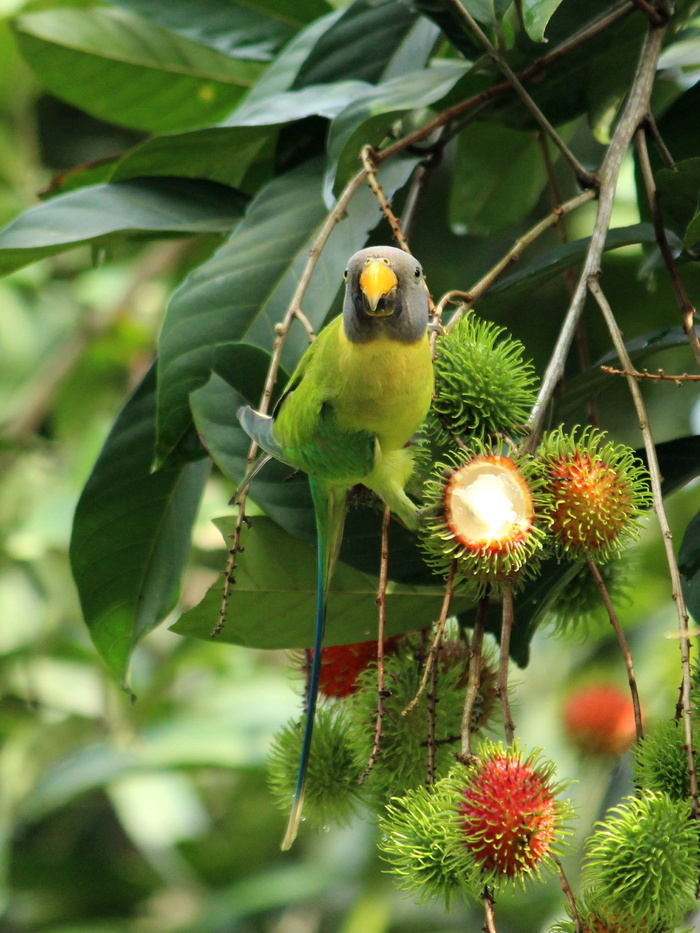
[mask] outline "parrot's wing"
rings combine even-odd
[[[270,416],[261,414],[248,406],[244,406],[237,411],[237,417],[241,426],[246,433],[261,449],[274,458],[284,463],[290,463],[284,451],[272,433],[273,420]]]

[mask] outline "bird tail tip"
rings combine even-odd
[[[281,846],[281,851],[289,851],[297,836],[301,819],[304,797],[303,789],[302,792],[294,797],[287,827]]]

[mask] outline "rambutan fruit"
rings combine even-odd
[[[358,688],[358,676],[377,659],[378,642],[374,640],[355,644],[328,646],[322,648],[319,681],[319,691],[324,697],[343,698],[352,695]],[[384,652],[386,656],[396,650],[399,639],[395,637],[384,640]],[[313,658],[313,649],[310,653]]]
[[[581,687],[570,695],[563,708],[562,717],[566,735],[581,752],[587,755],[602,757],[618,756],[628,749],[636,739],[634,709],[629,692],[607,683],[597,683]]]
[[[673,800],[687,800],[689,793],[688,759],[682,723],[675,720],[665,720],[654,724],[651,728],[645,730],[644,738],[633,748],[633,774],[635,785],[646,790],[666,792]]]
[[[537,380],[533,366],[523,360],[524,345],[506,334],[504,329],[469,312],[461,317],[453,329],[438,339],[435,366],[435,396],[433,410],[440,424],[449,434],[464,438],[484,438],[502,433],[511,434],[522,428],[536,397]]]
[[[585,899],[591,910],[600,918],[628,918],[632,929],[648,930],[673,929],[694,902],[699,865],[698,852],[698,827],[687,801],[673,799],[666,793],[643,790],[638,797],[628,797],[620,805],[609,810],[604,820],[598,823],[586,846],[585,874],[589,887],[585,893]]]
[[[322,828],[333,822],[345,824],[365,800],[359,781],[366,762],[358,758],[349,736],[349,725],[343,708],[337,705],[317,711],[309,763],[303,816],[313,827]],[[268,784],[281,810],[288,812],[295,788],[302,745],[303,722],[293,721],[284,726],[274,737],[268,757]]]
[[[452,778],[459,783],[461,799],[458,806],[462,844],[480,867],[482,875],[487,882],[518,879],[537,874],[550,864],[562,834],[562,825],[569,812],[568,807],[556,798],[562,786],[553,782],[554,766],[540,761],[536,752],[526,756],[516,745],[505,749],[492,743],[484,743],[461,777]]]
[[[588,427],[577,438],[577,429],[568,435],[561,427],[543,438],[538,453],[547,475],[547,488],[552,497],[547,514],[557,556],[568,559],[589,559],[601,563],[618,554],[625,543],[638,536],[638,519],[651,502],[646,470],[630,448],[605,441],[605,433]]]
[[[547,611],[547,618],[553,622],[555,634],[564,636],[579,635],[582,639],[592,634],[602,634],[610,629],[610,620],[598,586],[587,563],[581,562],[578,567],[570,566],[571,575],[557,592]],[[628,551],[622,559],[612,559],[598,568],[612,603],[619,610],[621,606],[631,605],[632,599],[631,592],[637,566]]]
[[[478,586],[515,582],[537,569],[537,557],[545,539],[545,532],[536,522],[536,512],[542,505],[539,489],[539,477],[531,460],[486,452],[483,448],[473,454],[465,450],[453,457],[450,464],[438,464],[436,474],[427,481],[424,492],[426,505],[422,527],[422,544],[432,565],[446,574],[454,559],[462,576]]]

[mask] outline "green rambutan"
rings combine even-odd
[[[303,816],[315,827],[322,828],[333,822],[343,824],[348,822],[364,801],[364,794],[359,781],[365,766],[365,761],[358,758],[349,736],[349,725],[343,709],[337,705],[331,708],[317,710],[314,728],[314,737],[310,755]],[[281,810],[288,812],[295,788],[302,745],[303,723],[292,721],[279,730],[274,737],[268,757],[268,784]]]
[[[480,880],[476,862],[454,857],[453,852],[458,825],[455,796],[452,787],[441,781],[429,787],[419,786],[392,800],[386,807],[380,822],[381,835],[379,847],[385,860],[390,863],[390,871],[398,880],[398,886],[415,895],[419,904],[442,896],[448,909],[459,894],[468,899],[477,889]]]
[[[592,912],[602,920],[629,922],[631,930],[673,929],[694,902],[699,865],[698,850],[698,825],[692,818],[688,802],[673,799],[666,793],[645,790],[637,797],[628,797],[618,806],[611,809],[588,840],[585,872],[589,887],[585,893],[585,899]]]
[[[426,482],[424,493],[426,507],[421,528],[421,543],[432,566],[446,574],[455,559],[459,572],[479,590],[486,584],[494,585],[522,580],[537,569],[539,553],[545,540],[545,532],[536,520],[536,515],[543,507],[539,474],[535,462],[527,458],[512,458],[477,448],[475,452],[461,451],[446,464],[438,463],[434,475]]]
[[[424,646],[416,639],[404,639],[400,652],[385,659],[382,735],[377,759],[364,784],[366,791],[378,805],[383,805],[390,799],[424,783],[428,772],[428,731],[429,701],[428,690],[424,690],[417,703],[413,702],[420,688],[425,661]],[[465,665],[457,663],[444,664],[438,661],[435,689],[437,702],[434,708],[435,767],[437,777],[446,774],[454,763],[454,754],[459,746],[464,697]],[[373,747],[377,709],[377,693],[376,670],[370,669],[360,676],[360,688],[350,700],[349,708],[355,752],[359,759],[368,762]]]
[[[618,554],[625,543],[638,537],[638,519],[651,502],[646,470],[630,448],[604,441],[605,433],[588,427],[577,437],[577,427],[568,435],[561,427],[544,437],[538,452],[547,477],[547,488],[551,497],[547,515],[557,555],[566,559],[589,559],[601,563]]]
[[[547,617],[553,623],[555,635],[588,637],[591,633],[602,634],[610,630],[610,620],[598,586],[585,562],[576,567],[571,566],[572,575],[559,590],[548,608]],[[618,608],[632,603],[631,591],[635,567],[626,553],[624,560],[613,559],[598,568],[613,605]]]
[[[532,364],[523,360],[524,346],[506,334],[504,329],[469,312],[462,316],[451,331],[438,339],[435,365],[435,396],[433,410],[444,429],[452,435],[465,438],[484,438],[502,433],[510,434],[521,429],[536,398],[537,378]]]
[[[656,723],[645,731],[644,738],[633,748],[633,773],[635,784],[644,790],[664,792],[674,800],[687,800],[689,793],[688,760],[682,723],[675,720],[667,720]]]

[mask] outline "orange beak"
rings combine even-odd
[[[359,284],[367,300],[371,313],[380,316],[385,316],[393,313],[391,309],[377,311],[380,300],[388,296],[398,285],[397,277],[389,265],[380,260],[375,259],[368,262],[361,274]]]

